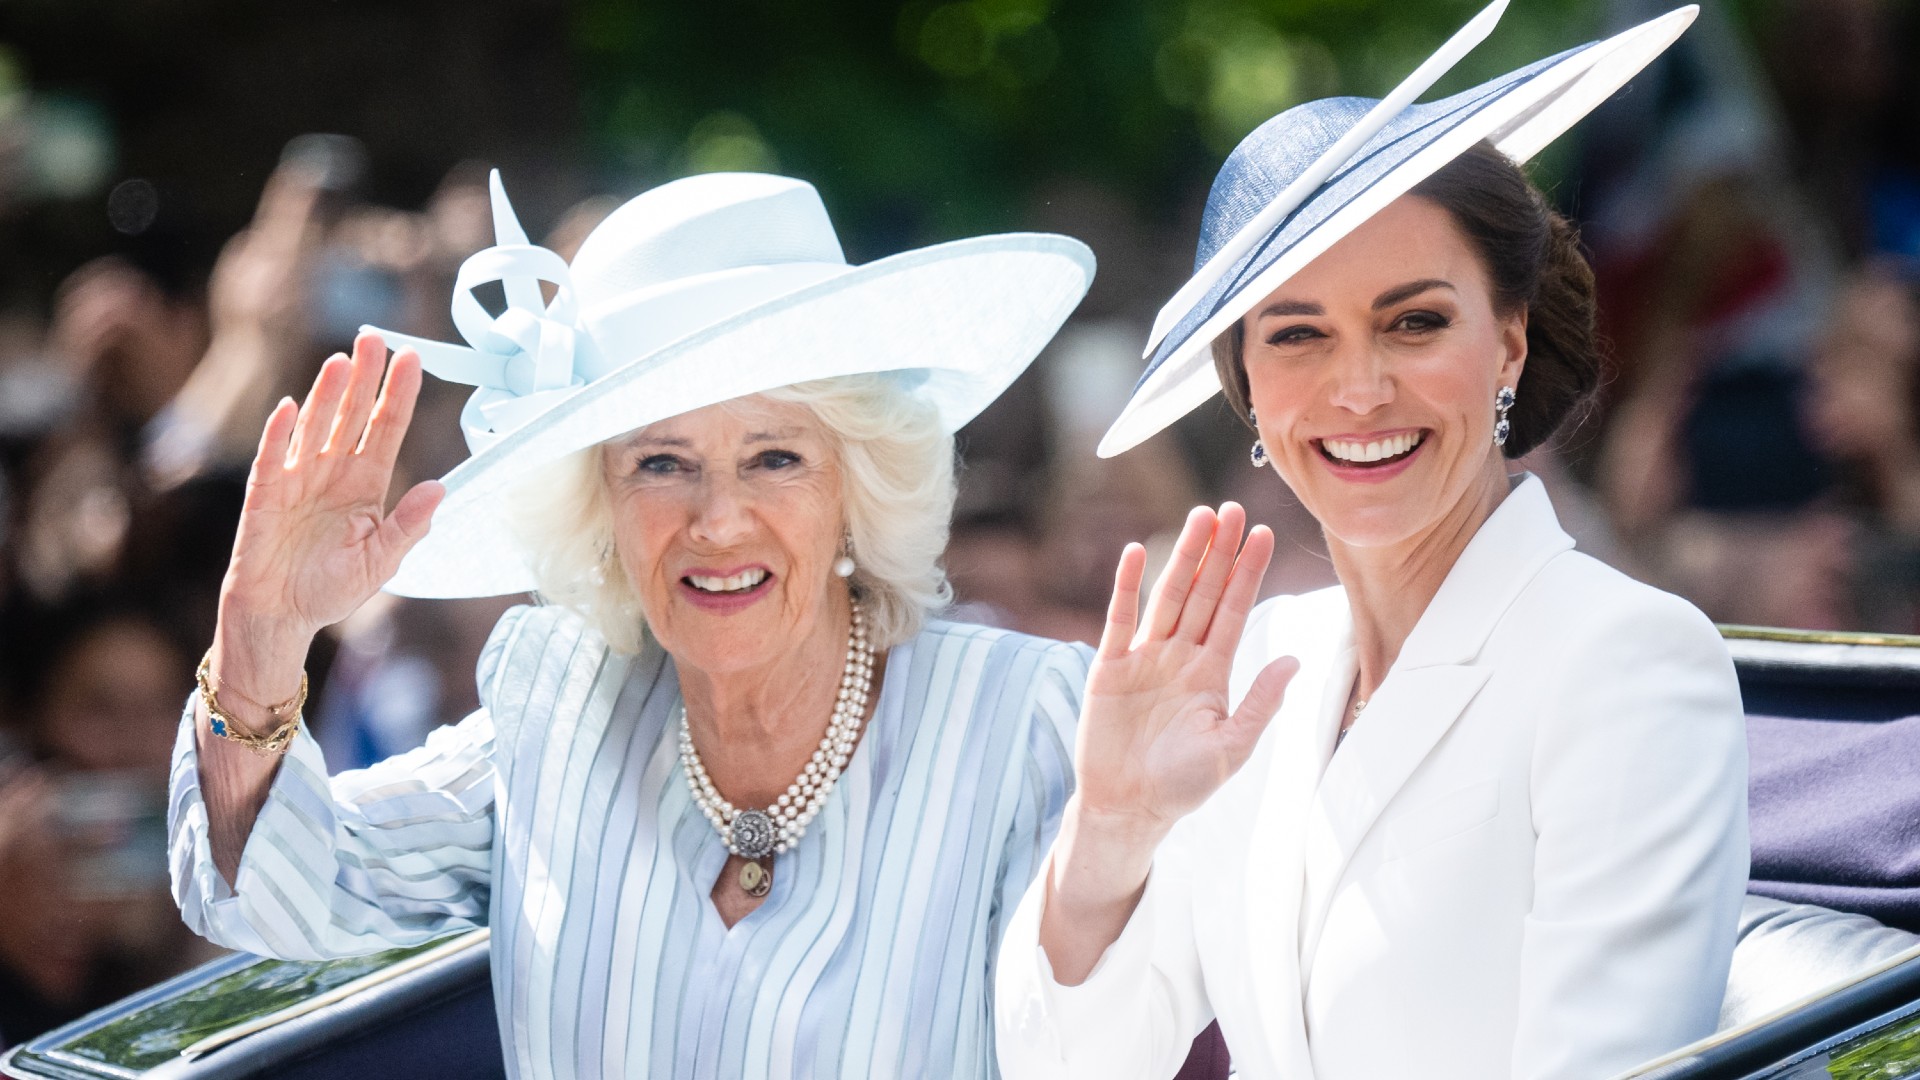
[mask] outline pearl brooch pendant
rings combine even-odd
[[[864,615],[857,601],[853,605],[845,667],[830,721],[817,749],[784,794],[765,808],[738,808],[719,793],[695,748],[684,704],[679,705],[679,748],[682,767],[693,801],[717,831],[729,852],[750,861],[739,873],[739,886],[751,896],[762,897],[770,887],[771,872],[759,862],[793,849],[822,808],[849,761],[863,721],[872,686],[876,652],[867,636]]]

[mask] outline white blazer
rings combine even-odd
[[[1337,754],[1334,740],[1356,671],[1350,611],[1340,589],[1271,600],[1255,610],[1236,657],[1231,690],[1235,702],[1268,659],[1290,653],[1303,664],[1249,764],[1163,842],[1138,909],[1087,980],[1074,988],[1055,983],[1037,938],[1046,874],[1029,889],[1003,940],[996,1001],[999,1058],[1006,1077],[1169,1080],[1204,1026],[1217,1017],[1240,1077],[1288,1080],[1365,1080],[1402,1075],[1465,1080],[1607,1077],[1712,1032],[1722,999],[1748,867],[1744,722],[1734,669],[1715,629],[1695,608],[1572,550],[1538,479],[1524,478],[1469,543]]]

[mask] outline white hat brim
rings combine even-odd
[[[514,483],[538,467],[645,425],[718,403],[802,382],[863,373],[898,371],[913,381],[913,391],[937,406],[943,430],[954,432],[990,403],[1028,366],[1083,297],[1094,275],[1094,255],[1077,240],[1049,234],[1008,234],[955,241],[884,258],[774,300],[666,346],[594,381],[454,469],[442,480],[448,490],[426,536],[408,555],[385,591],[420,598],[480,597],[531,591],[536,583],[514,535],[508,501]]]
[[[1385,174],[1238,290],[1139,386],[1096,448],[1099,457],[1111,457],[1132,448],[1204,403],[1221,389],[1211,354],[1211,342],[1259,302],[1346,235],[1474,145],[1486,139],[1511,159],[1524,163],[1614,93],[1675,41],[1697,16],[1698,6],[1688,5],[1581,50],[1469,116]]]

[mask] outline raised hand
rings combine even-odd
[[[221,598],[221,638],[216,647],[216,675],[260,701],[281,700],[297,688],[297,668],[314,633],[346,617],[393,576],[403,555],[425,534],[430,516],[445,491],[436,481],[417,484],[387,513],[385,504],[400,443],[410,420],[422,377],[417,355],[402,350],[388,366],[385,344],[375,335],[358,338],[352,356],[336,355],[324,363],[304,404],[285,399],[270,414],[253,463],[243,512]],[[247,686],[257,673],[276,685]]]
[[[1274,547],[1271,531],[1257,526],[1241,546],[1244,511],[1229,502],[1218,513],[1199,507],[1191,513],[1143,617],[1138,608],[1146,554],[1137,543],[1122,553],[1105,631],[1089,677],[1077,735],[1075,793],[1069,803],[1048,869],[1048,897],[1039,938],[1058,982],[1069,986],[1083,981],[1132,916],[1159,844],[1176,821],[1200,806],[1246,762],[1299,664],[1291,657],[1277,658],[1258,673],[1236,710],[1229,710],[1228,683],[1233,657]]]
[[[1264,526],[1255,527],[1241,546],[1244,510],[1229,501],[1216,513],[1204,507],[1192,511],[1142,618],[1138,605],[1146,553],[1137,543],[1122,553],[1107,622],[1084,699],[1076,757],[1079,812],[1134,826],[1145,834],[1163,834],[1175,821],[1197,808],[1244,764],[1279,703],[1298,662],[1280,657],[1259,673],[1236,710],[1229,711],[1228,682],[1234,654],[1273,550],[1273,536]]]

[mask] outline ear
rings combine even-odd
[[[1498,385],[1505,387],[1517,387],[1524,369],[1528,353],[1527,333],[1528,321],[1528,309],[1523,305],[1515,314],[1504,319],[1501,329],[1502,357],[1498,373]]]

